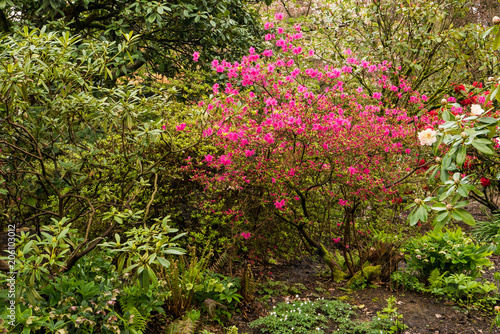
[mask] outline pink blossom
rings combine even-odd
[[[222,155],[219,159],[219,163],[222,165],[227,166],[231,164],[232,162],[230,158],[226,155]]]
[[[280,28],[277,29],[277,33],[279,34],[283,34],[284,33],[284,29],[280,27]]]
[[[198,62],[199,58],[199,54],[200,56],[199,52],[194,52],[193,55],[193,60],[194,62]]]
[[[339,205],[343,206],[347,206],[348,205],[348,201],[343,199],[339,199]]]
[[[264,25],[264,29],[267,30],[271,28],[274,28],[274,24],[270,22],[266,22]]]
[[[345,73],[352,73],[352,69],[353,71],[352,67],[348,66],[343,66],[342,68],[342,72]]]
[[[251,233],[249,232],[245,232],[247,233],[241,233],[240,236],[241,236],[246,240],[250,238],[251,237]]]
[[[271,40],[275,38],[275,35],[273,34],[266,34],[265,39],[267,41]]]
[[[246,150],[245,152],[245,156],[248,157],[249,157],[255,154],[255,149],[253,150]]]
[[[186,125],[185,123],[183,123],[179,124],[177,127],[176,125],[176,130],[179,131],[183,131],[185,129]]]
[[[274,204],[277,209],[281,210],[285,205],[286,204],[284,199],[280,201],[276,201]]]
[[[267,98],[265,102],[267,106],[276,106],[277,104],[277,100],[273,98]]]
[[[273,51],[271,50],[265,50],[262,54],[267,57],[272,57],[273,53]]]
[[[302,48],[299,46],[293,49],[293,54],[298,54],[302,53]]]
[[[274,139],[272,134],[271,133],[267,133],[264,138],[265,141],[270,144],[274,143]]]
[[[204,156],[206,162],[212,162],[213,160],[213,156],[209,154]]]
[[[299,24],[295,24],[297,25],[294,25],[294,29],[298,32],[302,31],[301,30],[301,26]]]
[[[276,13],[275,15],[275,19],[278,20],[283,20],[284,16],[284,14],[282,13]]]

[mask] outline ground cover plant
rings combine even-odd
[[[457,333],[463,330],[450,302],[483,332],[500,328],[499,273],[494,270],[500,263],[498,130],[500,89],[496,66],[500,37],[500,18],[484,21],[482,9],[462,0],[416,1],[398,4],[388,1],[326,1],[264,3],[227,0],[222,2],[192,1],[173,3],[95,1],[80,3],[45,1],[0,2],[0,224],[6,232],[1,254],[0,331],[16,333],[310,333],[399,333],[409,330],[422,331],[405,315],[413,310],[404,293],[419,301],[425,298],[442,307]],[[15,269],[16,282],[13,286],[8,270]]]
[[[274,307],[267,317],[261,318],[251,323],[249,327],[255,327],[264,325],[262,332],[276,333],[319,333],[332,332],[353,333],[393,333],[405,329],[404,325],[400,321],[402,316],[397,314],[397,308],[394,308],[395,297],[388,300],[388,306],[369,323],[361,323],[354,320],[356,314],[350,305],[341,301],[320,299],[311,301],[309,300],[298,300],[290,302],[281,303]]]

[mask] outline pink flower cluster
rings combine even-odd
[[[273,206],[278,213],[293,219],[299,219],[293,215],[300,211],[305,197],[310,196],[320,205],[328,205],[334,197],[335,205],[346,208],[372,197],[381,201],[397,192],[386,186],[401,178],[414,163],[415,157],[411,153],[416,146],[414,120],[405,110],[385,105],[386,94],[407,94],[412,105],[420,106],[428,98],[413,91],[403,77],[392,84],[388,71],[396,71],[388,61],[377,64],[358,59],[349,49],[344,52],[348,57],[343,65],[311,68],[306,58],[315,54],[313,50],[305,53],[299,43],[302,37],[301,27],[296,25],[293,32],[285,32],[282,27],[277,30],[279,40],[272,42],[275,37],[271,31],[268,40],[275,45],[258,54],[253,48],[238,62],[212,61],[212,69],[226,77],[226,81],[213,86],[214,100],[210,101],[212,124],[204,130],[203,135],[210,140],[213,151],[191,167],[195,178],[205,184],[207,189],[241,189],[252,187],[259,190],[264,205]],[[366,73],[371,93],[365,93],[363,87],[351,87],[352,74],[355,69]],[[264,29],[274,29],[274,23],[267,22]],[[181,123],[176,130],[183,131],[186,125]],[[280,20],[285,16],[277,15],[275,19]]]

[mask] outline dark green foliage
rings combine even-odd
[[[393,282],[395,287],[403,287],[408,290],[420,292],[430,293],[439,298],[447,298],[456,302],[461,306],[469,308],[473,306],[488,309],[497,302],[499,298],[495,293],[496,287],[493,283],[478,281],[476,277],[463,274],[451,274],[448,272],[441,273],[437,268],[432,271],[425,284],[409,271],[402,271],[394,272],[392,276]]]
[[[130,314],[120,315],[117,309],[117,300],[121,295],[121,291],[117,290],[118,276],[110,260],[110,255],[103,252],[97,252],[83,259],[68,272],[63,275],[51,278],[45,273],[45,280],[38,276],[35,281],[35,272],[31,279],[21,276],[16,282],[16,288],[18,292],[18,301],[16,305],[16,327],[9,326],[9,332],[14,333],[28,332],[40,329],[44,332],[51,332],[56,328],[63,328],[72,333],[88,333],[98,323],[102,333],[112,333],[114,327],[121,327],[129,321]],[[0,302],[0,313],[4,318],[8,313],[5,308],[9,306],[9,300],[6,295],[7,289],[2,289],[5,294]],[[33,305],[29,302],[36,297],[30,297],[31,288],[35,288],[39,296]],[[35,264],[36,260],[32,259],[23,261],[27,269]],[[45,247],[44,243],[34,243],[34,247]]]
[[[418,0],[398,2],[397,6],[390,0],[359,2],[355,5],[348,1],[339,2],[333,10],[325,6],[322,12],[312,23],[314,29],[319,31],[318,39],[323,37],[328,46],[323,57],[339,60],[351,57],[343,51],[349,48],[358,58],[378,62],[387,61],[395,69],[400,68],[400,74],[407,78],[412,88],[429,97],[427,104],[431,107],[438,105],[442,95],[452,93],[454,84],[472,82],[492,74],[496,61],[487,52],[488,46],[481,36],[483,30],[479,25],[465,24],[464,17],[470,13],[470,2],[466,0],[450,0],[436,1]],[[396,93],[386,89],[383,94],[390,97],[395,105],[406,105],[408,98],[403,95],[402,99],[398,98]],[[361,71],[357,78],[360,84],[369,90],[366,78]]]
[[[162,307],[164,298],[165,298],[168,292],[161,287],[157,286],[151,286],[147,289],[142,288],[138,282],[129,286],[125,286],[118,299],[123,313],[129,312],[133,314],[137,313],[141,315],[141,318],[147,322],[152,312],[165,313]]]
[[[486,221],[478,222],[472,232],[475,238],[479,241],[483,242],[490,243],[490,247],[494,254],[499,255],[500,253],[500,215],[496,213],[490,221]]]
[[[486,256],[491,255],[491,251],[488,250],[488,246],[482,246],[475,244],[471,238],[466,236],[459,227],[455,230],[449,230],[443,231],[433,230],[420,238],[411,240],[405,247],[406,248],[408,268],[417,272],[423,277],[429,277],[432,271],[437,268],[442,272],[446,271],[453,274],[467,273],[473,276],[478,276],[483,267],[492,265]]]
[[[153,1],[101,0],[68,2],[64,0],[23,0],[21,1],[8,1],[6,6],[0,9],[3,16],[4,32],[7,25],[20,24],[40,28],[46,25],[55,30],[68,30],[88,38],[99,39],[109,42],[121,43],[130,32],[140,36],[134,47],[120,57],[129,63],[113,67],[112,71],[115,77],[135,71],[145,65],[154,72],[170,75],[188,67],[196,68],[196,64],[192,61],[193,52],[201,52],[200,63],[207,67],[213,58],[237,59],[252,46],[261,45],[262,30],[258,16],[245,0],[190,0],[161,2]]]
[[[488,245],[481,246],[474,243],[472,239],[464,234],[459,227],[455,230],[448,230],[442,231],[434,230],[419,238],[414,239],[407,243],[406,247],[408,269],[393,273],[392,278],[396,286],[403,286],[412,291],[429,292],[438,297],[446,297],[455,301],[461,305],[469,307],[473,304],[482,307],[488,307],[495,303],[498,298],[492,294],[496,289],[495,284],[478,280],[484,268],[493,265],[486,257],[492,254]]]
[[[388,307],[370,322],[363,323],[355,320],[356,314],[350,305],[341,301],[320,299],[313,301],[301,300],[277,304],[268,315],[250,323],[251,328],[259,327],[262,332],[277,334],[324,333],[365,334],[392,333],[405,328],[399,321],[401,317],[397,313],[397,308],[394,308],[394,300],[391,300]],[[386,312],[389,316],[381,315]]]

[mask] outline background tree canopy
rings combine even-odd
[[[0,30],[10,31],[13,25],[18,23],[36,28],[47,26],[52,30],[68,30],[85,38],[93,38],[121,43],[124,39],[124,34],[141,35],[134,48],[124,55],[131,61],[127,64],[114,69],[114,75],[123,75],[147,66],[155,72],[167,75],[177,73],[179,69],[195,65],[190,61],[194,52],[201,52],[200,63],[209,64],[208,60],[215,58],[236,59],[248,50],[248,45],[260,45],[262,30],[258,23],[259,19],[255,11],[243,0],[197,0],[160,2],[156,1],[96,0],[78,0],[73,2],[64,0],[32,0],[20,1],[2,0],[0,4]]]

